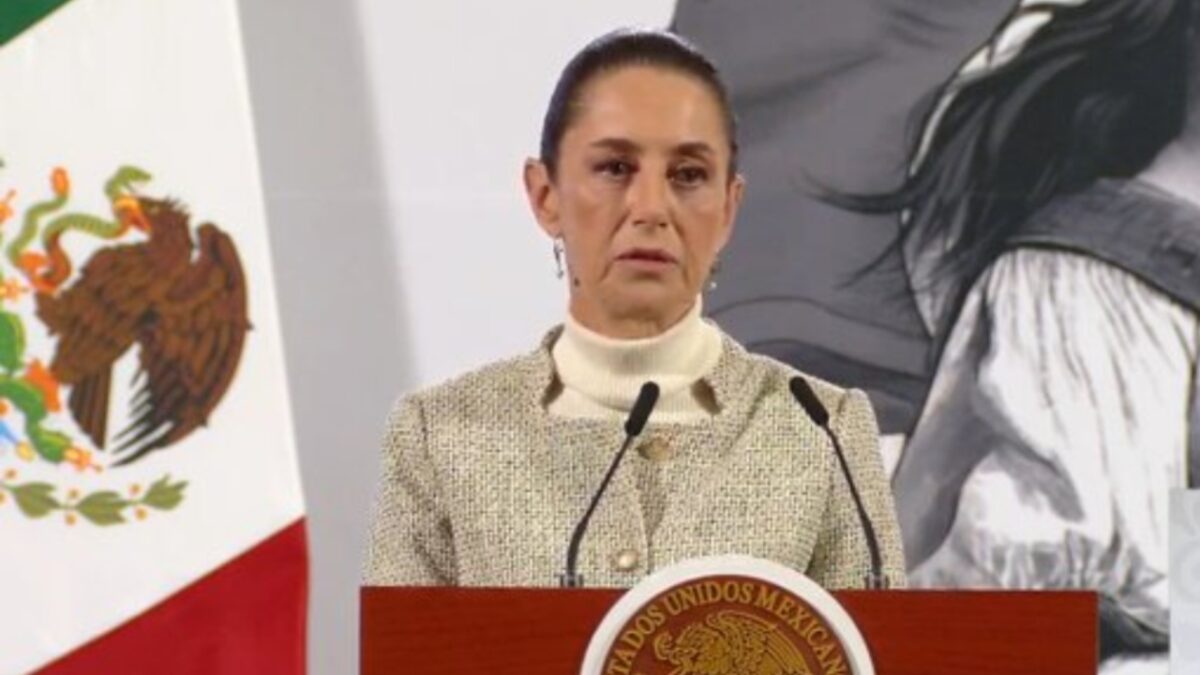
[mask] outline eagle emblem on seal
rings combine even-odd
[[[669,675],[811,675],[811,670],[799,650],[779,629],[778,625],[750,614],[734,610],[724,610],[710,614],[702,622],[698,621],[683,628],[676,637],[667,632],[660,633],[654,640],[654,653],[659,660],[675,666]]]

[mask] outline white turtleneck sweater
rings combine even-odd
[[[699,381],[716,366],[722,351],[722,338],[716,327],[701,318],[701,301],[698,297],[691,309],[680,321],[660,335],[648,338],[625,340],[606,337],[588,329],[568,315],[562,333],[552,348],[552,358],[563,390],[549,402],[549,412],[559,416],[621,420],[627,415],[643,383],[652,380],[660,386],[660,397],[652,415],[655,422],[686,423],[702,420],[717,412],[711,391]]]

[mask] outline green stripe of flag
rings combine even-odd
[[[4,45],[38,21],[71,0],[0,0],[0,46]]]

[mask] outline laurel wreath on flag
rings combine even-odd
[[[9,468],[0,480],[0,506],[10,496],[22,513],[31,518],[41,518],[56,512],[64,512],[66,524],[72,525],[81,517],[96,525],[113,525],[129,522],[125,514],[130,511],[138,521],[146,518],[149,509],[172,510],[182,501],[186,481],[172,482],[168,474],[143,490],[137,483],[129,487],[128,496],[112,490],[100,490],[85,494],[73,489],[60,496],[60,487],[44,482],[16,483],[17,471]]]
[[[96,461],[95,454],[80,444],[69,434],[49,426],[52,414],[60,409],[58,383],[40,358],[27,359],[25,323],[16,303],[31,290],[0,255],[0,457],[11,447],[21,462],[48,464],[77,471],[101,473],[106,469]],[[86,492],[40,480],[20,481],[20,471],[12,467],[0,470],[0,509],[11,501],[20,513],[32,520],[62,512],[65,524],[72,525],[82,519],[99,526],[110,526],[145,519],[151,510],[166,511],[174,509],[183,501],[187,481],[172,481],[168,474],[146,487],[134,483],[122,493],[108,488]],[[25,227],[12,247],[28,245],[37,235],[36,228],[31,228],[50,202],[42,202],[29,207],[24,215]],[[4,239],[3,224],[14,215],[15,190],[9,189],[5,194],[0,190],[0,241]],[[10,426],[18,417],[21,423]]]

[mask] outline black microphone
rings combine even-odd
[[[861,523],[869,553],[871,569],[866,581],[867,587],[873,589],[887,588],[888,583],[882,572],[882,563],[877,536],[864,507],[838,438],[829,427],[829,414],[805,379],[800,376],[793,376],[788,383],[791,393],[813,422],[822,429],[830,440],[842,471],[845,477]]]
[[[650,381],[643,384],[629,414],[624,426],[626,437],[618,452],[612,461],[601,483],[583,516],[575,528],[568,547],[565,571],[560,577],[560,586],[570,588],[582,587],[584,582],[583,577],[576,572],[579,549],[591,517],[633,440],[641,433],[658,399],[660,391],[656,383]]]

